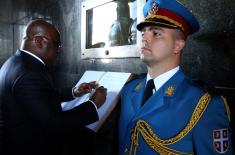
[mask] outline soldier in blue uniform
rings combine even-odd
[[[154,154],[167,155],[190,155],[194,154],[201,155],[212,155],[221,154],[232,155],[231,132],[229,125],[230,118],[229,117],[230,112],[225,98],[213,95],[202,89],[194,85],[184,74],[179,66],[182,54],[182,50],[185,45],[187,36],[199,30],[199,24],[195,17],[181,4],[175,0],[148,0],[144,8],[144,12],[145,20],[137,25],[137,29],[142,32],[142,45],[140,50],[141,60],[147,65],[148,73],[137,78],[128,83],[121,92],[121,110],[119,128],[119,154],[142,155],[150,155]]]

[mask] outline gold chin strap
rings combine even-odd
[[[165,140],[161,139],[154,133],[152,128],[146,121],[142,120],[138,120],[135,127],[134,131],[132,132],[131,139],[131,144],[129,152],[129,155],[131,155],[134,150],[134,155],[136,155],[136,152],[139,144],[138,143],[138,138],[139,134],[142,135],[142,136],[145,141],[153,150],[161,155],[192,155],[195,153],[191,152],[192,153],[178,151],[178,150],[171,149],[168,145],[174,144],[175,143],[179,141],[183,138],[190,132],[200,119],[205,111],[211,99],[211,95],[209,93],[205,93],[200,99],[188,123],[183,130],[179,132],[176,136]],[[134,145],[134,149],[133,151],[133,147]]]

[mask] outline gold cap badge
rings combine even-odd
[[[158,4],[155,2],[154,2],[148,12],[148,15],[152,16],[155,15],[158,10]]]

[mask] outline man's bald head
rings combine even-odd
[[[34,20],[29,23],[26,28],[26,36],[33,36],[39,34],[46,35],[44,34],[48,32],[46,31],[54,31],[54,33],[58,33],[59,36],[59,33],[57,29],[51,24],[43,20],[37,19],[38,20]]]
[[[34,20],[29,23],[26,28],[25,31],[24,37],[22,42],[21,49],[24,50],[28,51],[34,54],[40,58],[46,63],[49,64],[54,63],[54,62],[56,58],[57,57],[61,42],[60,41],[60,35],[58,30],[51,24],[43,20],[37,19],[39,20]]]

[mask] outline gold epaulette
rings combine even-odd
[[[138,120],[135,127],[134,131],[132,132],[131,139],[131,144],[129,152],[129,155],[131,155],[134,150],[134,155],[135,155],[139,144],[138,143],[138,138],[139,134],[141,134],[146,143],[156,152],[157,152],[161,155],[192,155],[195,153],[191,152],[183,152],[176,150],[172,149],[167,145],[173,144],[177,142],[183,138],[190,132],[200,119],[205,111],[211,99],[211,95],[209,93],[205,93],[200,99],[189,121],[183,130],[179,132],[176,136],[168,139],[160,139],[157,134],[154,133],[152,128],[146,121],[142,120]],[[134,149],[133,151],[133,147],[134,145]]]

